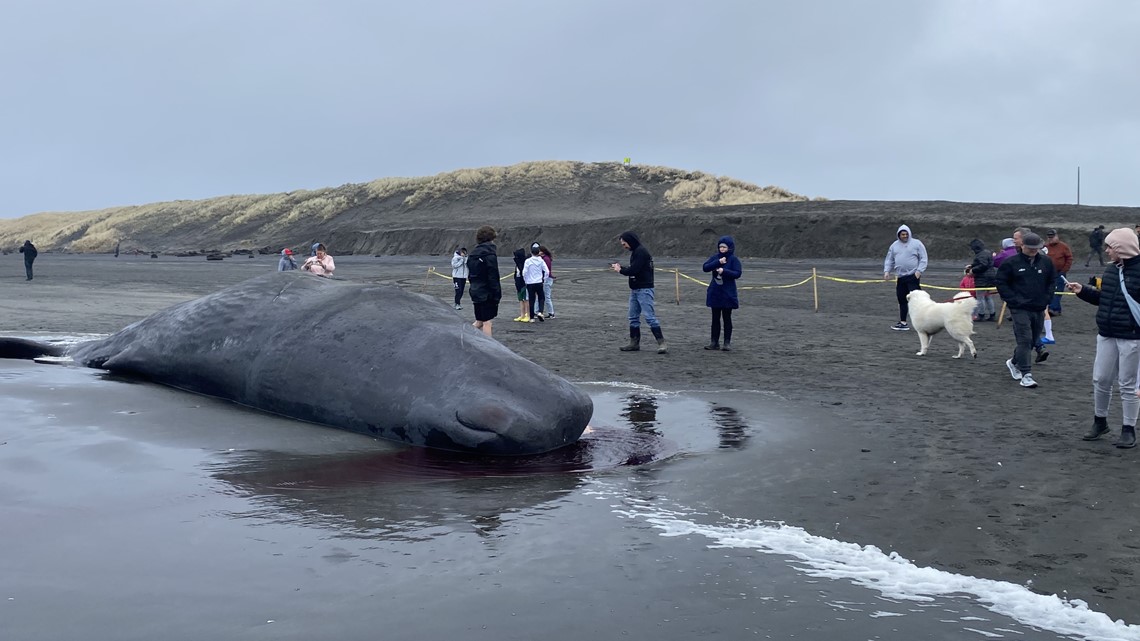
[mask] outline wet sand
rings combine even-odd
[[[555,319],[543,324],[514,324],[515,303],[505,298],[494,335],[508,347],[574,381],[625,381],[667,390],[761,390],[774,392],[787,412],[815,418],[811,432],[756,469],[723,478],[723,492],[755,511],[738,516],[760,519],[776,517],[821,535],[895,550],[916,563],[975,576],[1031,585],[1035,590],[1087,601],[1090,607],[1130,622],[1140,621],[1131,606],[1140,599],[1135,573],[1140,569],[1138,499],[1133,481],[1140,450],[1116,450],[1108,438],[1090,444],[1080,440],[1091,414],[1091,367],[1095,341],[1094,307],[1067,297],[1065,315],[1055,320],[1056,344],[1048,361],[1033,370],[1041,387],[1027,391],[1011,380],[1003,364],[1013,348],[1009,326],[976,325],[977,360],[954,360],[946,336],[935,337],[929,356],[915,357],[918,341],[914,333],[889,331],[897,313],[892,284],[819,282],[820,310],[814,312],[811,286],[743,291],[731,353],[705,351],[709,317],[702,284],[680,280],[681,304],[673,304],[673,276],[658,272],[657,305],[671,353],[616,351],[626,340],[626,284],[597,260],[556,260]],[[0,331],[7,335],[109,333],[156,310],[274,268],[275,257],[237,258],[211,263],[198,259],[43,255],[36,265],[37,280],[25,282],[19,260],[5,261],[0,280]],[[338,259],[340,278],[390,283],[450,299],[450,279],[426,271],[431,265],[447,276],[446,257]],[[744,286],[798,283],[816,266],[822,274],[857,279],[882,277],[876,261],[746,261]],[[940,263],[927,273],[927,284],[956,285],[958,266]],[[659,269],[676,267],[700,280],[700,260],[658,260]],[[1119,401],[1111,408],[1110,425],[1119,428]],[[1083,283],[1086,271],[1073,270]],[[468,300],[460,314],[471,314]]]

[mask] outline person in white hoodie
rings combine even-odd
[[[454,293],[454,307],[457,311],[461,309],[461,301],[464,291],[469,273],[467,265],[467,261],[468,253],[466,247],[461,247],[456,250],[451,259]]]
[[[907,322],[908,312],[907,294],[911,291],[921,289],[920,280],[922,273],[926,271],[928,263],[927,251],[923,243],[913,236],[909,227],[903,223],[897,230],[896,239],[889,247],[884,262],[884,280],[889,280],[892,271],[897,274],[896,285],[896,294],[899,306],[899,322],[890,327],[895,330],[904,331],[911,329]]]
[[[540,245],[536,242],[531,245],[531,255],[524,263],[522,273],[523,279],[528,293],[530,322],[544,321],[545,301],[543,286],[544,280],[549,277],[549,270],[545,262],[540,255]]]

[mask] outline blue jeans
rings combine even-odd
[[[655,314],[654,301],[654,288],[644,288],[631,290],[629,300],[629,326],[632,328],[640,328],[640,322],[639,318],[641,314],[644,314],[646,321],[650,328],[658,328],[660,324]]]
[[[1055,294],[1050,302],[1049,307],[1050,312],[1060,313],[1062,311],[1061,304],[1061,297],[1059,294]],[[1055,282],[1055,291],[1060,292],[1065,290],[1065,282],[1062,277],[1065,275],[1058,273]]]
[[[551,296],[551,292],[553,283],[553,279],[547,278],[543,280],[543,285],[546,313],[553,316],[554,314],[554,308]]]

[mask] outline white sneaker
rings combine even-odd
[[[1020,377],[1020,386],[1027,388],[1036,388],[1038,385],[1030,373],[1026,373]]]
[[[1010,372],[1011,376],[1014,380],[1022,380],[1023,376],[1017,366],[1013,364],[1012,359],[1008,359],[1005,363]]]

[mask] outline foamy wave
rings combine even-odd
[[[750,549],[795,559],[793,566],[811,577],[844,580],[878,591],[885,597],[899,600],[929,602],[938,597],[971,597],[988,610],[1015,619],[1023,624],[1090,641],[1140,641],[1140,627],[1113,620],[1105,614],[1091,610],[1084,601],[1037,594],[1022,585],[956,574],[928,567],[918,567],[896,553],[886,554],[876,547],[838,541],[810,534],[801,528],[783,524],[724,518],[716,525],[699,524],[692,519],[702,513],[683,509],[669,510],[599,484],[590,493],[602,498],[618,499],[614,512],[627,518],[644,520],[660,529],[663,536],[700,535],[713,541],[710,547]]]

